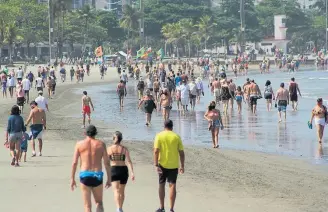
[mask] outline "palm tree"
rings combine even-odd
[[[199,31],[199,32],[204,40],[205,44],[205,49],[207,49],[207,41],[210,37],[211,32],[213,27],[214,27],[218,24],[212,22],[212,17],[206,15],[202,17],[201,17],[196,26],[198,27]]]
[[[201,45],[201,41],[202,39],[201,35],[197,33],[193,33],[192,37],[191,38],[191,42],[196,46],[197,52],[197,56],[198,58],[199,49]]]
[[[64,32],[63,34],[64,28],[64,17],[65,11],[67,11],[71,9],[72,5],[72,1],[70,0],[49,0],[49,2],[51,13],[51,28],[54,28],[55,22],[57,26],[56,34],[57,46],[57,54],[56,61],[59,54],[60,56],[62,53],[62,49],[64,38]],[[62,27],[61,26],[62,29],[60,34],[60,24]],[[61,22],[60,19],[60,18],[62,18]]]
[[[310,5],[311,9],[316,9],[318,10],[320,14],[325,14],[326,10],[325,12],[326,5],[326,1],[324,0],[316,0],[311,6]]]
[[[179,57],[179,43],[182,39],[182,28],[180,22],[176,22],[178,23],[167,24],[163,26],[161,31],[162,31],[163,36],[166,38],[166,42],[175,44],[175,45],[177,52],[177,57]]]
[[[92,8],[91,9],[90,5],[85,5],[82,9],[77,12],[79,16],[79,18],[84,19],[85,21],[84,36],[83,53],[85,50],[85,43],[87,38],[88,32],[88,24],[90,20],[95,18],[95,16],[93,12],[94,12]]]
[[[5,39],[5,42],[8,43],[9,49],[9,61],[12,62],[12,51],[13,45],[16,41],[20,41],[22,40],[22,36],[21,38],[19,30],[17,27],[15,22],[8,24],[5,31],[4,35]]]
[[[180,25],[182,28],[182,34],[183,38],[187,41],[188,45],[188,49],[189,57],[190,59],[191,53],[191,46],[190,42],[194,33],[195,33],[195,25],[194,25],[192,20],[190,19],[184,19],[180,20]]]
[[[124,29],[128,32],[128,41],[130,38],[132,39],[134,33],[138,31],[139,24],[139,20],[143,14],[137,9],[133,7],[130,5],[125,5],[123,11],[123,15],[121,20],[120,21],[120,27]]]

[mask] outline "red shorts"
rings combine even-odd
[[[90,106],[83,106],[83,112],[81,113],[89,115],[91,114],[91,111]]]

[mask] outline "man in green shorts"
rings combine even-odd
[[[165,190],[165,186],[166,180],[169,184],[170,192],[170,208],[170,212],[174,212],[174,207],[176,196],[176,182],[180,166],[180,173],[183,174],[184,172],[184,164],[185,160],[184,149],[180,136],[172,131],[173,129],[173,122],[169,119],[164,122],[164,130],[156,135],[154,145],[154,164],[158,173],[159,177],[159,190],[160,208],[155,212],[165,212],[164,206]]]

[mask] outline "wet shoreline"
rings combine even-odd
[[[225,148],[239,150],[253,151],[304,158],[315,164],[328,163],[328,148],[327,143],[323,143],[323,148],[320,150],[317,145],[315,129],[309,130],[306,124],[310,117],[310,112],[315,103],[315,99],[320,96],[327,100],[327,96],[323,96],[325,93],[325,85],[328,81],[328,73],[324,71],[305,71],[289,74],[285,72],[281,72],[275,71],[274,73],[262,74],[253,73],[248,75],[249,78],[254,78],[263,92],[264,84],[267,79],[271,80],[274,90],[276,90],[281,82],[288,83],[290,78],[294,76],[300,85],[303,96],[300,100],[299,110],[296,112],[291,111],[291,106],[288,106],[287,117],[287,122],[278,124],[277,110],[274,107],[271,112],[266,112],[266,107],[264,99],[259,100],[258,107],[258,114],[255,116],[249,112],[246,105],[243,105],[243,111],[241,115],[237,115],[236,104],[234,109],[229,111],[228,116],[223,116],[224,130],[220,132],[219,139],[220,147]],[[145,126],[145,115],[141,110],[137,110],[137,99],[136,82],[130,79],[127,86],[128,90],[128,95],[125,101],[125,107],[120,112],[118,99],[116,95],[116,83],[110,83],[106,85],[101,85],[89,86],[87,89],[90,95],[97,106],[97,112],[93,113],[93,118],[112,124],[117,125],[117,130],[121,130],[125,136],[125,140],[136,141],[152,141],[157,133],[161,131],[163,123],[160,112],[153,112],[152,124],[149,128]],[[206,88],[205,95],[201,100],[201,103],[196,105],[196,112],[190,112],[185,116],[181,115],[174,104],[171,113],[171,119],[175,122],[174,130],[179,134],[186,145],[205,146],[211,147],[211,139],[210,134],[207,129],[207,122],[203,118],[207,104],[213,98],[207,88],[207,81],[204,82]],[[247,77],[242,76],[235,80],[236,85],[242,85]],[[314,81],[316,86],[310,86]]]

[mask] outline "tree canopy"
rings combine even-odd
[[[139,30],[139,19],[143,17],[145,25],[144,34],[146,38],[146,45],[157,48],[161,48],[166,44],[175,49],[186,49],[207,49],[212,48],[221,42],[227,45],[231,42],[240,43],[241,41],[240,0],[221,0],[219,4],[213,4],[213,0],[144,0],[145,10],[140,12],[138,3],[125,6],[121,15],[114,11],[97,10],[90,6],[86,6],[78,10],[72,10],[71,0],[51,0],[51,9],[54,32],[54,40],[57,44],[58,54],[62,54],[61,48],[65,42],[73,47],[73,43],[88,44],[94,46],[106,44],[117,50],[127,47],[136,49],[140,45]],[[302,8],[298,1],[292,0],[264,0],[255,5],[255,0],[245,0],[245,41],[252,42],[259,42],[262,38],[274,35],[274,16],[283,14],[287,16],[286,24],[288,28],[287,35],[291,45],[298,46],[297,51],[305,51],[307,42],[312,42],[320,49],[323,45],[323,36],[325,36],[325,0],[313,0],[313,5],[309,8]],[[49,21],[47,4],[40,4],[35,0],[0,0],[0,47],[4,45],[16,45],[16,43],[24,43],[28,46],[32,43],[47,42],[49,32],[48,21]]]

